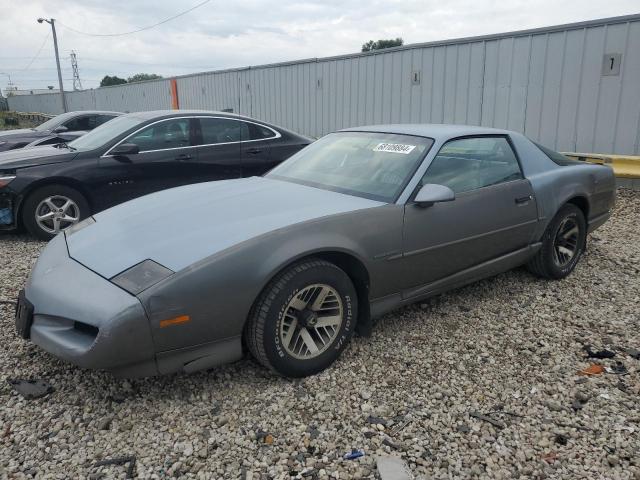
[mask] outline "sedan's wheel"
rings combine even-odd
[[[533,273],[546,278],[560,279],[569,275],[575,267],[584,250],[586,235],[586,223],[583,212],[573,204],[563,206],[548,226],[542,240],[542,247],[533,259],[529,262],[528,267]]]
[[[54,195],[46,198],[41,201],[36,208],[35,214],[35,218],[39,228],[48,233],[54,235],[66,228],[78,222],[80,217],[80,210],[76,203],[71,199],[62,195]]]
[[[41,239],[48,240],[64,230],[77,223],[89,215],[89,207],[87,202],[81,194],[72,188],[62,185],[50,185],[37,190],[26,199],[22,212],[23,223],[31,234]]]
[[[245,339],[248,347],[254,357],[265,366],[285,376],[298,377],[314,374],[328,367],[340,354],[353,334],[357,316],[357,301],[355,289],[347,274],[333,264],[317,259],[311,259],[294,265],[274,279],[264,290],[254,306],[245,330]]]

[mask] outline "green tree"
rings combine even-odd
[[[139,73],[128,78],[128,82],[131,83],[146,81],[151,80],[162,79],[163,77],[159,75],[155,74],[153,74]]]
[[[366,43],[362,45],[362,52],[366,52],[374,50],[378,50],[388,48],[402,46],[404,42],[403,39],[399,37],[395,39],[381,39],[377,41],[370,40]]]
[[[100,87],[110,86],[124,84],[128,82],[124,79],[116,76],[111,76],[107,75],[101,80],[100,85]]]

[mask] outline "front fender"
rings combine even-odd
[[[277,230],[238,244],[190,266],[143,292],[139,296],[148,314],[157,350],[163,351],[240,336],[247,318],[256,298],[271,279],[290,264],[302,258],[322,252],[339,252],[352,255],[363,263],[369,272],[372,288],[372,296],[395,289],[397,275],[389,274],[389,268],[399,262],[389,262],[386,257],[401,250],[403,207],[398,205],[387,205],[322,218]],[[160,327],[160,321],[187,314],[191,321],[167,328]]]

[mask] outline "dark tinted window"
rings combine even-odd
[[[582,162],[569,158],[540,144],[533,142],[542,152],[554,162],[559,165],[564,166],[579,164]]]
[[[91,130],[104,123],[116,117],[113,115],[93,114],[95,115],[88,115],[77,117],[68,121],[62,124],[70,131],[87,131]]]
[[[188,118],[181,118],[162,121],[145,128],[126,139],[123,143],[132,143],[138,145],[141,151],[158,150],[184,147],[192,145],[190,138],[190,122]]]
[[[238,142],[249,137],[248,127],[246,123],[241,121],[224,118],[199,118],[202,135],[202,144],[205,145],[223,143]]]
[[[457,193],[468,191],[492,185],[523,178],[516,157],[507,140],[502,137],[475,137],[450,141],[444,145],[429,167],[422,180],[422,184],[438,184],[447,186]]]
[[[91,118],[90,124],[92,129],[109,121],[116,117],[117,116],[111,115],[97,115]]]
[[[36,127],[35,126],[35,130],[40,131],[45,131],[54,129],[61,125],[65,125],[65,122],[75,117],[78,114],[74,112],[69,112],[59,115],[58,115]]]
[[[249,130],[249,140],[256,140],[267,139],[276,137],[276,133],[271,129],[261,125],[250,123],[248,124]]]
[[[82,116],[74,118],[68,121],[63,124],[69,131],[73,131],[90,130],[96,126],[94,123],[91,127],[93,116]]]

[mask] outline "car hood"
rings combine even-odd
[[[4,152],[0,152],[0,170],[6,170],[62,162],[73,159],[77,154],[77,152],[64,148],[59,148],[52,146],[38,146],[27,149],[17,149]]]
[[[14,129],[12,130],[6,130],[0,131],[0,141],[10,140],[15,137],[36,137],[41,135],[41,132],[35,130],[29,129]]]
[[[0,131],[0,151],[5,151],[9,149],[14,145],[18,143],[29,143],[37,139],[49,134],[49,132],[42,132],[29,129],[15,129],[17,130]]]
[[[66,236],[70,257],[108,279],[148,258],[174,271],[179,271],[200,260],[255,237],[299,223],[331,215],[384,205],[380,202],[282,181],[259,177],[203,183],[170,189],[133,200],[95,215],[95,223]]]

